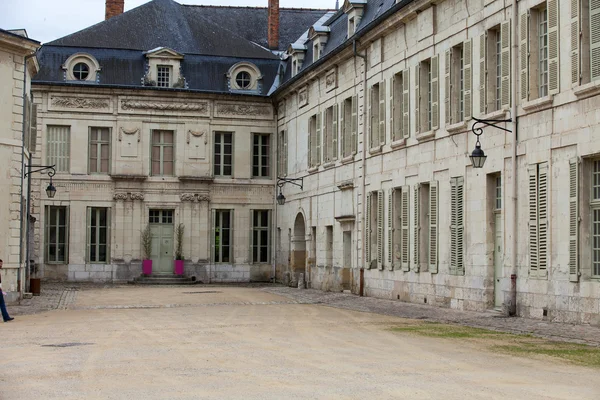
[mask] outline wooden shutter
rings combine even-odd
[[[331,160],[336,160],[338,157],[338,124],[339,112],[338,105],[334,103],[333,110],[333,122],[332,137],[332,141],[331,139],[332,145]]]
[[[529,224],[528,228],[529,232],[529,251],[530,271],[530,275],[537,276],[538,266],[539,266],[538,255],[538,199],[537,172],[537,165],[531,165],[528,167],[529,183]]]
[[[465,121],[469,120],[472,116],[472,39],[469,39],[463,42],[463,81],[464,79],[463,88],[464,86],[463,95],[464,113],[463,118]]]
[[[284,138],[283,147],[283,171],[284,176],[287,176],[288,172],[288,131],[284,129],[283,134],[283,140]]]
[[[419,272],[420,265],[419,254],[419,242],[420,225],[419,227],[420,219],[419,211],[420,209],[419,204],[420,198],[419,193],[420,189],[420,185],[418,183],[414,188],[414,212],[413,219],[414,217],[413,226],[413,253],[414,263],[413,269],[415,272]]]
[[[368,108],[369,122],[369,145],[368,143],[369,148],[373,148],[375,143],[374,137],[379,133],[374,131],[375,128],[373,110],[372,104],[373,106],[373,92],[374,90],[372,85],[369,90],[369,104]],[[378,130],[378,126],[377,124],[377,128]],[[366,132],[366,128],[365,126],[365,130]],[[365,142],[365,140],[362,141]]]
[[[409,249],[410,242],[409,235],[410,237],[409,210],[409,186],[407,185],[402,187],[401,198],[401,242],[400,244],[401,248],[400,252],[401,256],[401,266],[403,271],[410,271],[410,247]]]
[[[357,137],[358,117],[358,103],[356,95],[352,97],[352,120],[351,143],[351,147],[353,155],[357,152],[357,145],[358,141]]]
[[[315,138],[316,134],[316,122],[315,124],[315,128],[311,130],[311,122],[312,116],[310,120],[309,118],[309,143],[308,147],[309,149],[309,155],[308,160],[309,168],[314,166],[315,164],[316,146],[316,142]]]
[[[249,264],[253,264],[253,251],[254,245],[253,241],[254,235],[254,210],[250,210],[250,221],[249,226],[250,230],[249,241],[249,257],[248,262]]]
[[[91,254],[91,243],[92,231],[91,220],[92,208],[87,206],[86,211],[86,227],[87,225],[86,234],[86,260],[87,262],[91,262],[92,255]]]
[[[389,88],[390,116],[389,114],[390,126],[390,136],[391,142],[397,140],[397,130],[395,126],[394,115],[395,117],[394,91],[395,93],[395,75],[392,75],[389,81],[390,83]]]
[[[30,135],[29,144],[29,149],[30,153],[34,153],[36,151],[37,135],[37,109],[38,105],[32,104],[31,111]]]
[[[379,144],[384,144],[386,141],[386,83],[384,79],[379,85]]]
[[[456,252],[457,256],[457,264],[456,273],[459,275],[465,275],[464,260],[464,177],[457,177],[457,220],[456,218],[457,225],[457,248]]]
[[[548,94],[555,94],[559,92],[560,87],[559,64],[559,9],[558,0],[547,0],[548,24]]]
[[[600,79],[600,1],[590,1],[590,13],[589,17],[590,23],[590,67],[591,79],[592,81]]]
[[[331,120],[329,121],[327,117],[328,115],[328,110],[326,109],[322,115],[322,134],[323,138],[322,147],[322,157],[323,163],[328,163],[331,159],[331,153],[330,155],[331,147],[332,132],[333,116],[333,108],[331,111]]]
[[[365,244],[364,242],[365,249],[366,265],[366,269],[371,269],[371,199],[373,193],[369,192],[366,199],[367,203],[366,202],[365,234]]]
[[[394,194],[395,190],[390,188],[388,196],[388,268],[393,271],[394,267],[394,247],[393,249],[394,241]]]
[[[405,69],[402,74],[402,116],[403,114],[402,123],[402,137],[407,139],[410,135],[410,115],[411,111],[410,106],[410,69]]]
[[[346,127],[344,122],[345,108],[345,100],[342,100],[338,107],[339,107],[339,119],[338,123],[340,132],[339,136],[340,146],[340,158],[348,156],[348,152],[346,148],[348,141],[346,135],[350,132],[347,132]]]
[[[448,49],[445,53],[445,97],[444,101],[445,103],[445,124],[450,125],[452,120],[451,99],[451,92],[452,88],[451,79],[451,61],[452,49]]]
[[[420,96],[420,64],[415,65],[415,103],[414,107],[415,113],[415,131],[417,134],[422,130],[420,125],[421,121],[420,114],[420,103],[421,105]]]
[[[486,89],[487,77],[486,55],[487,45],[487,32],[484,32],[479,39],[479,114],[481,115],[486,114],[487,110],[487,87]]]
[[[210,245],[212,257],[211,260],[212,262],[216,262],[217,257],[216,256],[216,246],[215,242],[216,230],[216,210],[212,208],[211,213],[211,230]],[[251,235],[252,237],[252,233],[251,231]],[[252,220],[251,223],[249,224],[252,224]]]
[[[430,181],[429,202],[429,261],[428,259],[429,267],[429,272],[434,273],[438,272],[438,181]]]
[[[526,12],[521,14],[519,19],[520,37],[520,95],[521,101],[527,101],[529,97],[529,31],[529,10]]]
[[[500,35],[501,47],[501,89],[500,87],[501,105],[502,108],[509,108],[511,103],[511,68],[512,70],[511,61],[511,20],[501,23]]]
[[[571,82],[572,86],[577,86],[580,82],[580,17],[580,0],[570,0],[571,16],[570,30],[571,48]]]
[[[548,248],[547,246],[548,230],[548,166],[546,162],[539,165],[538,180],[538,277],[547,277],[547,266]]]
[[[431,80],[431,115],[432,123],[431,121],[432,130],[439,129],[439,57],[440,56],[436,55],[431,58],[430,62]]]
[[[24,143],[25,148],[29,150],[29,144],[31,128],[31,103],[28,96],[24,97],[23,111],[23,115],[24,125],[23,129],[24,133],[23,137]]]
[[[379,190],[377,194],[377,264],[379,269],[383,269],[384,249],[384,192],[383,190]]]
[[[316,166],[320,165],[322,157],[321,154],[321,146],[322,120],[323,120],[321,111],[320,113],[319,111],[316,116],[316,144],[315,149],[316,147],[315,160],[315,166]]]
[[[56,165],[56,172],[69,172],[70,158],[70,126],[48,126],[48,138],[47,159],[48,165]]]
[[[579,182],[578,175],[578,158],[570,159],[569,166],[569,280],[572,282],[577,282],[579,278],[579,261],[578,246],[579,220],[578,197],[578,186]]]

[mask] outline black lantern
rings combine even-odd
[[[299,187],[302,191],[303,187],[303,178],[292,178],[278,177],[277,180],[277,186],[279,189],[279,193],[276,197],[277,204],[281,206],[285,204],[286,200],[286,199],[282,192],[282,188],[286,183],[290,183],[294,185]]]
[[[508,129],[498,125],[501,123],[505,123],[512,122],[512,119],[498,120],[484,120],[473,117],[474,122],[472,126],[472,132],[476,135],[477,139],[475,148],[470,156],[471,161],[474,168],[482,168],[484,165],[487,157],[481,147],[481,144],[479,138],[483,133],[483,128],[476,125],[480,125],[478,124],[489,126],[511,133],[512,131]]]
[[[50,184],[47,186],[46,191],[48,198],[52,199],[53,198],[54,198],[56,193],[56,189],[52,183],[51,181]]]
[[[277,197],[276,198],[278,205],[284,205],[286,200],[285,196],[280,191]]]
[[[470,156],[471,161],[474,168],[482,168],[485,162],[487,157],[481,147],[479,140],[478,140],[475,148]]]

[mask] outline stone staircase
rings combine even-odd
[[[202,282],[196,280],[195,277],[188,277],[180,275],[168,274],[151,274],[153,275],[145,276],[142,275],[133,279],[128,282],[129,284],[140,285],[192,285],[197,284]]]

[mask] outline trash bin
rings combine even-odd
[[[41,295],[41,279],[39,278],[30,278],[30,290],[33,295],[37,296]]]

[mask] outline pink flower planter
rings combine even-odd
[[[184,271],[184,260],[174,260],[174,271],[175,275],[183,275]]]
[[[145,275],[151,275],[152,273],[152,260],[146,259],[145,258],[142,262],[142,273]]]

